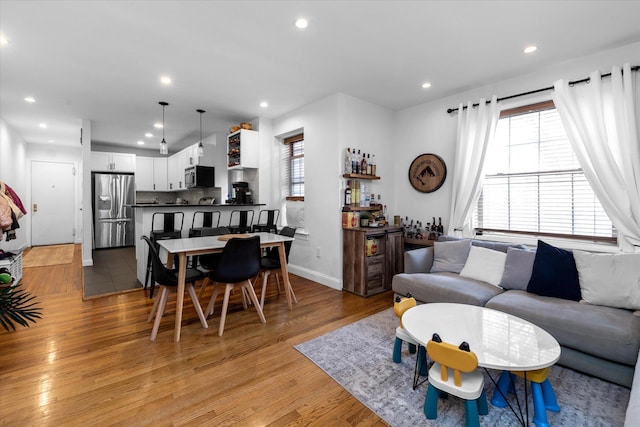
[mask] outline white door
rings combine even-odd
[[[73,243],[74,239],[74,167],[72,163],[64,163],[32,161],[31,174],[32,194],[30,211],[32,234],[32,246]]]

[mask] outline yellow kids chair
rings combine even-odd
[[[432,339],[427,343],[426,350],[428,355],[435,362],[429,371],[428,377],[429,383],[424,404],[424,413],[428,419],[436,419],[438,398],[442,392],[459,397],[465,400],[465,427],[479,427],[479,415],[485,415],[489,412],[484,387],[484,375],[476,369],[478,364],[477,357],[469,348],[468,344],[464,342],[458,347],[442,341],[438,334],[434,334]]]

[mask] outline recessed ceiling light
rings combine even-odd
[[[28,96],[29,97],[25,97],[24,100],[25,101],[29,103],[33,103],[35,102],[35,98]]]
[[[2,45],[3,46],[8,44],[9,42],[5,35],[2,33],[0,33],[0,45]]]
[[[263,101],[260,103],[260,107],[265,108],[266,108],[270,105],[265,101]]]
[[[429,82],[425,82],[420,86],[424,89],[427,89],[431,87],[433,85]]]
[[[41,128],[47,128],[47,124],[45,123],[40,123],[39,126]]]
[[[163,128],[163,124],[161,123],[155,123],[154,126],[156,128],[161,129]]]
[[[531,46],[528,46],[523,49],[523,53],[528,54],[535,52],[537,50],[537,46],[533,45],[529,45]]]
[[[172,81],[170,77],[166,76],[162,76],[160,79],[161,83],[166,85],[171,84]]]
[[[145,137],[149,138],[153,137],[153,134],[148,132],[146,134],[145,132]]]
[[[143,145],[145,144],[144,141],[140,140],[138,141],[137,142],[138,145]]]
[[[303,18],[300,18],[295,21],[295,26],[299,29],[304,29],[308,27],[308,22],[307,20]]]

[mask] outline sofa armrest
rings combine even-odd
[[[434,251],[433,247],[425,247],[423,248],[411,250],[404,253],[404,273],[428,273],[431,269],[433,262]]]

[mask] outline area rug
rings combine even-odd
[[[464,407],[462,401],[454,397],[439,400],[437,420],[427,420],[423,412],[424,399],[428,384],[423,384],[413,391],[412,386],[415,357],[408,352],[407,345],[403,346],[402,363],[397,364],[392,361],[392,349],[398,320],[391,309],[389,309],[294,347],[302,353],[360,401],[393,427],[424,425],[431,426],[464,426]],[[551,368],[549,377],[556,393],[561,412],[546,412],[550,426],[608,426],[623,426],[630,390],[556,365]],[[480,417],[481,426],[519,426],[516,416],[507,408],[496,408],[489,403],[489,414]],[[492,396],[494,385],[485,373],[485,389],[489,400]],[[522,381],[518,381],[518,396],[523,396]],[[497,380],[499,371],[488,370],[489,374]],[[533,407],[529,404],[530,422],[532,422]]]
[[[71,263],[73,259],[74,249],[74,244],[65,244],[63,245],[56,245],[32,247],[25,255],[23,259],[23,268],[34,267],[38,267]]]

